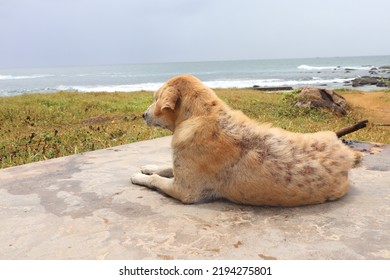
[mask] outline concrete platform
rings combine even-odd
[[[148,141],[0,170],[0,259],[303,259],[390,259],[390,145],[378,147],[368,144],[363,166],[353,170],[351,174],[353,185],[347,196],[338,201],[320,205],[292,208],[251,207],[220,201],[197,205],[184,205],[170,198],[145,188],[130,184],[130,175],[138,171],[140,166],[153,163],[165,164],[170,162],[170,136],[156,140]]]

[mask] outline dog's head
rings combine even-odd
[[[156,126],[164,128],[173,131],[175,127],[175,114],[176,104],[179,100],[179,92],[176,87],[169,85],[166,83],[158,90],[154,94],[155,102],[143,113],[143,117],[149,126]]]
[[[154,93],[155,101],[143,114],[143,116],[148,126],[156,126],[168,129],[173,132],[178,123],[187,119],[195,114],[197,115],[209,113],[208,104],[211,106],[215,106],[217,97],[214,92],[201,83],[201,81],[192,76],[179,76],[173,78],[168,81],[159,89]]]

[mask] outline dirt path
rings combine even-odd
[[[390,124],[390,92],[376,91],[370,92],[350,92],[343,94],[346,99],[352,106],[364,108],[365,112],[364,114],[372,123],[385,124]]]

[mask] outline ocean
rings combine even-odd
[[[99,91],[112,92],[120,91],[129,92],[144,90],[149,90],[153,91],[159,88],[165,81],[174,76],[184,74],[191,74],[197,76],[208,86],[212,88],[247,88],[255,86],[266,87],[290,86],[296,88],[307,85],[330,88],[351,88],[351,82],[354,78],[369,75],[370,70],[384,66],[390,66],[390,56],[368,56],[366,57],[348,57],[258,60],[193,62],[146,64],[96,66],[22,69],[0,69],[0,96],[10,96],[31,93],[49,93],[57,91],[68,91],[91,92]],[[377,75],[390,76],[389,71]],[[372,88],[366,87],[362,90]]]

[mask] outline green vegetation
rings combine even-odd
[[[366,141],[382,143],[390,143],[390,130],[388,126],[378,126],[377,123],[388,123],[390,112],[390,101],[388,93],[382,92],[368,92],[336,90],[337,93],[345,97],[347,101],[351,104],[352,109],[348,112],[347,116],[339,116],[328,111],[308,108],[300,108],[293,106],[298,92],[294,91],[285,93],[259,92],[252,90],[242,90],[238,89],[222,90],[215,90],[221,98],[232,107],[241,110],[250,117],[260,122],[269,122],[276,126],[281,127],[290,131],[306,133],[324,130],[337,131],[364,119],[369,119],[369,123],[367,127],[352,134],[347,135],[346,138],[362,141]]]
[[[0,98],[0,161],[1,167],[6,167],[98,149],[164,136],[169,134],[161,129],[150,128],[145,125],[142,119],[142,113],[154,99],[149,92],[141,92],[132,94],[126,93],[93,93],[89,94],[66,92],[59,92],[54,94],[37,94]]]
[[[35,94],[0,98],[0,164],[1,168],[88,151],[169,135],[168,131],[157,128],[146,127],[142,118],[142,113],[154,101],[151,92],[144,92],[130,93],[88,93],[60,92],[53,94]],[[270,122],[277,126],[293,131],[302,132],[313,132],[321,130],[331,130],[335,131],[365,118],[365,109],[358,107],[354,108],[346,117],[340,117],[326,112],[308,109],[299,109],[291,106],[292,93],[285,94],[264,92],[253,90],[231,89],[217,89],[217,94],[228,104],[233,108],[241,110],[250,117],[261,122]],[[348,137],[358,140],[390,143],[390,133],[388,127],[369,125],[369,127],[353,134]],[[385,107],[389,108],[390,100],[382,98],[381,102],[387,102]],[[340,93],[349,95],[354,93]]]

